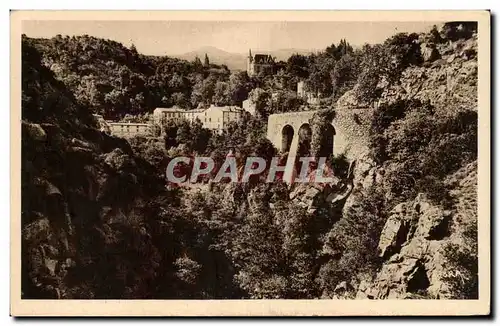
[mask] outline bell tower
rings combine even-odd
[[[254,66],[252,53],[250,48],[247,60],[247,73],[250,77],[251,76],[254,74]]]

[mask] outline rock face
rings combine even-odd
[[[129,232],[136,235],[138,243],[147,247],[150,236],[142,231],[142,227],[126,219],[141,207],[140,200],[151,199],[160,194],[164,186],[162,180],[152,174],[153,167],[135,156],[127,142],[104,134],[97,130],[89,110],[80,106],[62,83],[58,82],[47,68],[42,65],[28,45],[23,44],[23,76],[21,185],[22,189],[21,217],[22,229],[22,297],[32,299],[63,298],[99,298],[99,287],[90,288],[91,278],[107,277],[99,271],[99,260],[106,259],[106,249],[116,250],[120,243],[120,232]],[[116,287],[117,297],[123,297],[126,283]],[[144,263],[150,271],[156,268],[149,258]],[[44,102],[43,98],[58,98],[56,102]],[[100,284],[110,284],[109,280],[102,279]],[[119,269],[118,264],[109,264],[111,268]],[[134,295],[142,296],[138,289]],[[142,275],[148,279],[147,271]]]
[[[452,272],[445,256],[445,249],[449,244],[456,243],[462,245],[464,240],[461,236],[464,226],[477,219],[477,213],[474,208],[476,199],[476,163],[471,163],[453,174],[447,180],[448,186],[455,188],[452,192],[455,203],[451,209],[444,209],[431,203],[423,194],[419,194],[413,201],[402,203],[394,207],[382,231],[378,245],[379,255],[383,262],[380,269],[374,278],[365,278],[357,287],[356,298],[361,299],[421,298],[453,298],[449,285],[444,279]]]
[[[399,219],[393,215],[387,221],[382,232],[379,243],[380,257],[384,258],[388,258],[393,254],[399,251],[406,238],[408,231],[408,226],[406,221]]]
[[[421,51],[424,62],[432,62],[440,58],[441,56],[438,50],[437,49],[435,44],[429,43],[422,43],[421,46]]]
[[[354,184],[356,160],[350,163],[350,164],[345,178],[341,179],[334,174],[332,182],[327,184],[303,183],[293,184],[289,197],[289,198],[300,206],[306,208],[309,214],[314,214],[319,209],[330,211],[338,209],[343,207],[348,199],[353,189]],[[316,170],[310,172],[310,174],[315,174]]]
[[[445,237],[449,234],[448,222],[451,217],[451,213],[429,203],[423,194],[419,194],[413,202],[399,204],[394,208],[383,229],[379,243],[380,257],[385,261],[374,280],[364,284],[358,288],[357,298],[364,298],[381,299],[417,297],[421,295],[428,295],[432,297],[447,296],[441,280],[446,271],[443,265],[443,258],[441,252],[446,243]]]
[[[357,287],[356,298],[384,299],[395,298],[454,298],[446,278],[452,272],[445,250],[449,244],[457,244],[462,247],[466,246],[461,235],[466,225],[477,219],[475,177],[475,163],[471,163],[448,177],[446,182],[451,192],[455,205],[445,208],[431,203],[424,194],[419,194],[414,200],[401,203],[392,209],[381,233],[378,245],[379,254],[382,264],[376,275],[362,280]],[[424,59],[427,63],[419,67],[410,67],[403,72],[400,86],[385,90],[381,100],[390,102],[398,98],[415,98],[425,101],[430,101],[439,116],[450,114],[450,110],[477,109],[477,36],[469,39],[435,45],[422,44]],[[376,167],[367,166],[359,172],[356,184],[365,189],[375,183],[377,178],[383,181],[383,171]]]
[[[425,65],[417,67],[410,67],[403,72],[401,79],[401,85],[402,89],[389,89],[385,90],[385,97],[382,101],[390,101],[397,96],[410,98],[421,99],[423,102],[428,101],[438,110],[435,112],[445,114],[449,110],[451,105],[456,111],[462,108],[469,109],[477,109],[477,75],[478,63],[476,58],[477,52],[477,37],[475,36],[469,39],[458,41],[451,44],[441,44],[437,45],[431,50],[425,44],[424,58],[427,62]]]

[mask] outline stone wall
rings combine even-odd
[[[118,137],[128,138],[136,136],[147,136],[151,135],[151,125],[143,123],[124,123],[116,122],[114,123],[109,123],[111,135]]]
[[[364,108],[360,109],[354,108],[341,108],[335,110],[336,114],[333,123],[332,123],[336,131],[336,136],[334,140],[334,155],[345,154],[350,161],[357,158],[368,151],[369,137],[369,132],[373,110],[369,108]]]

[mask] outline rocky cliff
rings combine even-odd
[[[122,139],[111,137],[97,130],[91,114],[77,103],[71,93],[56,79],[51,71],[41,65],[38,51],[23,43],[22,158],[22,295],[27,298],[91,298],[111,294],[122,298],[124,290],[142,296],[141,289],[127,289],[126,280],[121,284],[106,281],[106,277],[122,272],[124,267],[117,264],[128,261],[117,259],[113,251],[123,254],[120,248],[130,242],[138,244],[133,250],[148,250],[152,248],[150,237],[140,219],[133,217],[144,213],[146,202],[161,193],[163,188],[162,180],[155,177],[154,168],[134,155],[128,143]],[[155,261],[137,260],[133,264],[147,266],[139,274],[147,280],[155,268]]]
[[[387,218],[378,237],[377,252],[379,262],[374,274],[362,273],[355,280],[339,283],[330,297],[341,298],[372,299],[427,298],[477,298],[477,161],[468,159],[459,169],[453,169],[444,177],[442,189],[449,194],[449,198],[440,202],[429,198],[425,192],[418,192],[409,199],[395,200],[393,182],[401,173],[400,167],[407,162],[394,158],[378,164],[373,158],[367,145],[363,154],[357,156],[354,174],[354,192],[374,192],[382,189],[388,209]],[[386,88],[376,106],[389,106],[399,101],[417,100],[421,103],[428,103],[432,108],[433,119],[449,121],[466,112],[477,112],[477,34],[469,38],[443,42],[435,44],[422,37],[420,41],[424,63],[420,66],[412,66],[403,71],[399,83]],[[357,102],[352,92],[347,92],[337,103],[343,107],[353,106]],[[352,195],[346,202],[344,213],[357,205],[360,196]],[[453,160],[453,147],[446,145],[440,149],[451,153],[449,160]],[[424,156],[410,164],[420,164],[428,158]],[[447,131],[449,137],[455,137],[457,131]],[[462,124],[474,124],[472,120],[463,119]],[[468,150],[461,146],[465,157]],[[436,163],[445,166],[444,160]],[[409,133],[397,135],[405,137]],[[426,191],[433,192],[430,186]]]

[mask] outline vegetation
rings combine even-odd
[[[101,114],[108,119],[119,119],[127,114],[136,115],[150,112],[157,107],[169,107],[175,105],[188,108],[208,103],[241,104],[248,92],[248,76],[244,73],[231,74],[227,67],[210,64],[207,56],[203,65],[199,59],[189,62],[168,57],[146,56],[138,53],[133,46],[129,49],[114,41],[101,39],[85,35],[69,37],[59,35],[50,39],[30,39],[23,35],[23,42],[37,48],[43,57],[43,64],[50,68],[74,95],[77,100],[91,112]]]
[[[384,171],[384,182],[370,188],[354,188],[350,194],[356,205],[327,200],[329,192],[343,192],[353,184],[351,166],[344,154],[330,159],[339,182],[329,188],[289,188],[284,183],[218,184],[193,189],[165,187],[164,171],[170,159],[177,155],[207,155],[214,158],[219,167],[228,152],[233,152],[239,164],[249,156],[260,156],[269,160],[279,154],[265,136],[267,116],[274,113],[302,110],[306,103],[296,95],[296,83],[303,79],[308,90],[319,95],[327,105],[313,118],[311,154],[319,155],[324,151],[317,135],[326,135],[335,111],[331,104],[349,91],[362,103],[371,104],[383,98],[383,91],[399,86],[405,70],[423,65],[418,34],[398,34],[379,44],[355,49],[345,39],[311,56],[292,55],[277,74],[251,78],[244,72],[230,72],[226,67],[212,64],[207,56],[189,62],[166,57],[145,56],[116,42],[92,37],[55,37],[49,40],[22,38],[22,81],[23,155],[22,162],[23,298],[226,298],[308,298],[331,297],[342,282],[358,284],[362,275],[376,275],[382,263],[378,255],[378,244],[382,230],[394,206],[414,199],[418,193],[426,193],[435,205],[447,208],[453,207],[451,188],[445,181],[448,176],[477,159],[477,109],[450,106],[444,114],[428,101],[404,96],[384,100],[374,110],[371,122],[369,148],[378,168]],[[204,129],[200,121],[170,123],[164,126],[163,139],[135,138],[127,141],[97,132],[91,113],[128,121],[149,121],[152,108],[176,105],[191,109],[211,103],[219,105],[239,105],[248,97],[255,103],[257,115],[246,115],[219,135]],[[477,297],[477,249],[449,245],[445,255],[459,275],[451,275],[448,280],[457,299]],[[470,25],[450,23],[442,31],[432,30],[426,37],[439,44],[470,37],[474,31]],[[470,229],[462,236],[476,245],[477,239]]]

